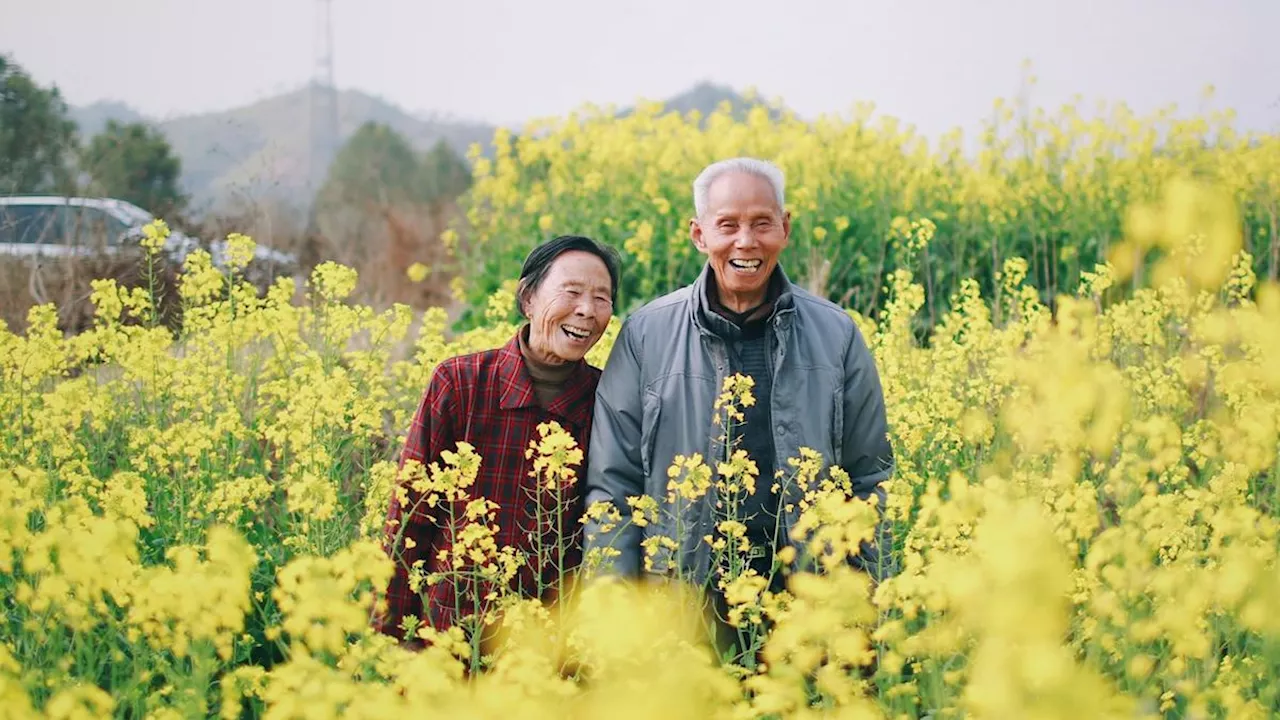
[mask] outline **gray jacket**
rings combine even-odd
[[[681,547],[678,558],[668,551],[656,554],[650,573],[667,576],[679,574],[701,586],[708,579],[711,551],[703,537],[712,531],[712,493],[690,507],[671,507],[667,502],[668,467],[676,455],[700,453],[712,469],[723,456],[720,427],[713,425],[713,405],[728,374],[728,351],[707,323],[707,265],[694,283],[648,303],[625,319],[598,384],[585,481],[586,505],[611,500],[625,520],[604,533],[598,523],[587,523],[584,552],[603,545],[621,553],[606,564],[606,571],[637,577],[645,568],[641,541],[655,534],[675,539]],[[783,291],[769,321],[773,338],[772,412],[776,467],[791,475],[788,458],[799,458],[801,446],[820,452],[825,465],[837,464],[849,473],[856,496],[878,495],[881,510],[884,506],[883,483],[891,473],[894,457],[888,440],[884,400],[879,375],[861,332],[843,309],[792,284],[783,273]],[[644,494],[654,497],[662,511],[659,522],[642,528],[628,522],[632,514],[627,498]],[[887,575],[880,553],[887,540],[883,520],[874,541],[853,563],[879,579]],[[791,513],[783,512],[782,529],[786,536],[800,515],[790,495]],[[682,514],[682,537],[676,538],[676,512]]]

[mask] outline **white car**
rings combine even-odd
[[[72,257],[104,253],[114,255],[137,249],[144,227],[156,219],[151,213],[128,202],[116,199],[50,196],[0,196],[0,255],[39,257]],[[188,253],[201,246],[197,239],[172,229],[163,251],[173,262],[181,264]],[[254,260],[282,269],[291,274],[296,263],[296,256],[258,245]],[[224,267],[226,242],[220,240],[210,244],[209,250],[216,267]]]

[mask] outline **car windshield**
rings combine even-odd
[[[124,202],[113,203],[112,207],[120,214],[125,216],[135,223],[140,224],[150,223],[154,218],[151,214],[134,205]]]
[[[0,205],[0,243],[19,244],[55,244],[61,232],[61,219],[53,209],[45,206],[20,204],[22,205]]]

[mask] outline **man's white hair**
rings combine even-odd
[[[704,168],[693,182],[693,194],[695,213],[697,217],[702,217],[707,205],[710,188],[716,179],[726,174],[737,172],[751,174],[765,179],[770,184],[780,210],[785,209],[785,177],[783,172],[771,162],[749,157],[740,157],[719,161]]]

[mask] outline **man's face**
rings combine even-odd
[[[753,174],[735,172],[720,176],[709,188],[707,202],[702,215],[691,222],[691,237],[698,250],[706,255],[719,287],[721,303],[728,309],[740,312],[763,302],[769,280],[776,266],[779,253],[789,244],[790,216],[778,204],[768,181]]]
[[[594,254],[576,250],[561,253],[554,261],[538,288],[525,300],[525,309],[530,321],[529,348],[536,359],[553,364],[579,361],[599,341],[612,315],[611,280],[606,264]]]

